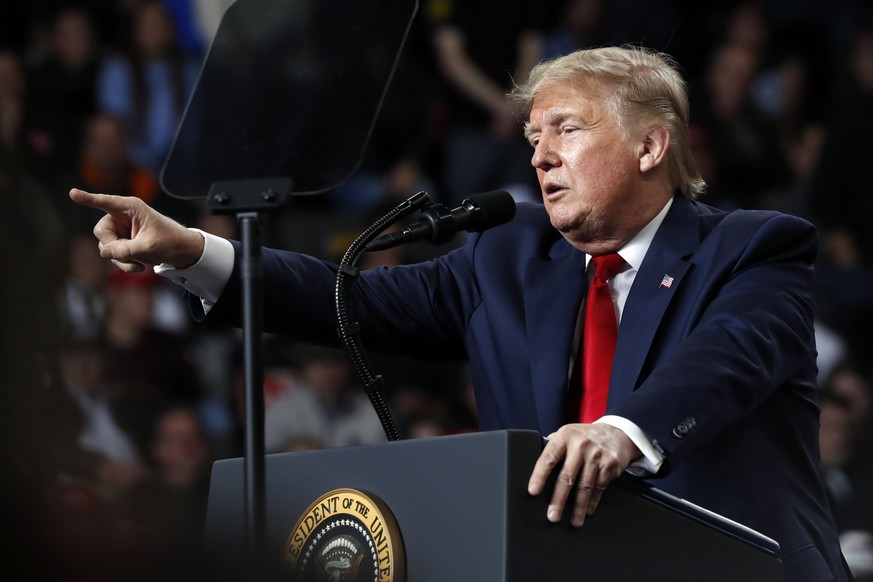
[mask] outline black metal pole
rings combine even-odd
[[[246,533],[249,555],[256,572],[261,572],[265,524],[265,475],[264,412],[262,351],[263,305],[261,251],[259,216],[257,212],[244,212],[237,215],[240,230],[242,247],[241,267],[244,363],[245,443],[244,459],[245,475],[245,501]]]

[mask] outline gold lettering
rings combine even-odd
[[[373,535],[374,541],[376,542],[377,546],[381,546],[386,540],[384,528],[381,522],[376,516],[371,524],[370,529]]]
[[[385,545],[378,547],[380,566],[384,562],[390,563],[390,551],[387,544],[387,539]]]
[[[305,535],[308,536],[314,528],[317,523],[315,519],[312,514],[306,516],[304,520],[303,527],[305,531]]]

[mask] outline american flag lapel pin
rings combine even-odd
[[[662,279],[660,283],[659,288],[670,288],[674,280],[674,278],[668,274],[665,274]]]

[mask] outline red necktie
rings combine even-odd
[[[582,351],[582,393],[580,419],[581,423],[591,423],[603,416],[606,410],[610,379],[618,328],[614,305],[607,281],[615,276],[625,265],[624,261],[617,253],[592,258],[590,262],[595,270],[587,295],[583,328]]]

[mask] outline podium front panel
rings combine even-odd
[[[551,524],[545,518],[549,494],[533,498],[525,491],[530,473],[542,447],[541,437],[533,431],[499,431],[266,456],[266,524],[264,558],[270,571],[281,563],[286,543],[295,524],[313,502],[329,491],[349,487],[378,497],[395,516],[405,549],[406,579],[410,582],[495,582],[545,580],[594,580],[667,579],[674,581],[774,582],[783,580],[781,563],[771,550],[719,527],[719,519],[708,522],[694,517],[694,508],[678,510],[616,482],[608,488],[598,509],[581,528],[571,528],[566,515],[560,524]],[[245,543],[242,458],[216,462],[213,471],[205,538],[208,560],[222,573],[231,572],[244,558]]]

